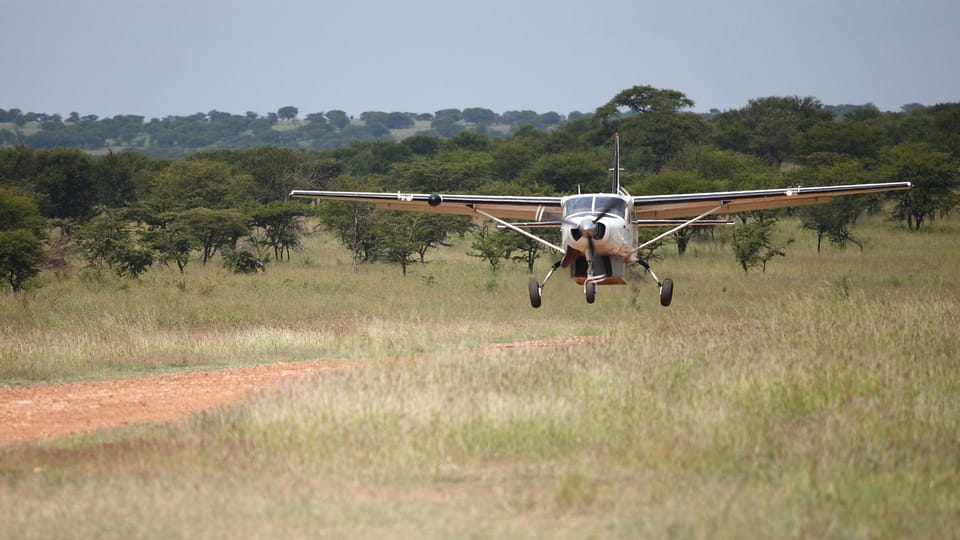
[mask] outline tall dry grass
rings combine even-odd
[[[960,524],[960,364],[956,318],[960,305],[960,253],[955,222],[929,233],[911,234],[878,221],[862,227],[868,250],[818,253],[800,233],[787,258],[773,261],[766,274],[740,273],[732,256],[705,244],[694,257],[661,261],[658,272],[675,278],[678,287],[672,308],[659,308],[654,286],[601,288],[597,304],[588,307],[570,282],[551,282],[541,311],[529,309],[520,271],[491,278],[480,264],[451,253],[403,281],[393,269],[371,269],[354,276],[334,260],[271,269],[268,275],[249,278],[204,274],[213,290],[180,298],[181,307],[118,308],[130,320],[143,319],[146,336],[171,327],[199,342],[273,327],[281,337],[260,335],[233,352],[245,363],[283,354],[367,358],[361,368],[330,372],[230,409],[207,413],[174,425],[126,428],[68,440],[0,450],[0,537],[317,537],[714,537],[950,538]],[[486,342],[591,334],[593,339],[547,347],[478,347]],[[100,295],[163,297],[161,281],[118,290],[106,285]],[[271,351],[247,351],[247,346],[272,340],[280,343]],[[76,318],[62,332],[95,333]],[[78,374],[103,374],[119,368],[94,367]],[[41,292],[23,308],[37,310]],[[228,344],[214,361],[228,362]],[[270,303],[289,296],[286,310]]]

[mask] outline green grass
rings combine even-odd
[[[600,288],[596,305],[587,306],[578,287],[558,276],[545,290],[544,307],[535,311],[527,303],[524,272],[510,269],[494,277],[483,264],[452,250],[403,279],[395,267],[368,267],[351,274],[348,255],[325,239],[314,239],[307,254],[258,276],[231,276],[212,268],[188,267],[188,274],[151,273],[139,284],[74,277],[49,282],[24,298],[2,297],[2,367],[5,380],[106,377],[124,373],[319,357],[367,359],[361,367],[322,374],[236,407],[161,426],[130,426],[91,435],[0,450],[0,537],[477,537],[950,538],[960,525],[960,336],[960,253],[957,221],[939,223],[936,232],[908,233],[881,221],[869,221],[856,230],[868,249],[817,252],[806,234],[783,227],[797,241],[763,273],[743,274],[730,252],[704,243],[682,259],[669,255],[655,269],[678,283],[673,307],[660,309],[652,284]],[[597,336],[589,341],[546,348],[482,348],[487,344],[567,335]]]

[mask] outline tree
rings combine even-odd
[[[58,148],[53,150],[37,152],[37,171],[32,180],[33,189],[42,196],[40,204],[41,213],[47,217],[75,219],[86,219],[93,215],[96,203],[95,174],[93,160],[89,155],[77,149]]]
[[[45,258],[42,242],[27,230],[23,229],[17,229],[8,231],[0,231],[0,278],[7,282],[14,293],[21,291],[26,281],[39,273],[39,266]]]
[[[706,135],[707,128],[702,118],[698,115],[680,112],[695,103],[678,90],[658,89],[648,86],[636,86],[621,92],[606,104],[597,109],[593,119],[604,128],[594,133],[593,138],[598,143],[608,141],[612,130],[620,130],[624,135],[624,153],[632,161],[640,165],[634,169],[658,170],[687,144],[698,142]]]
[[[377,258],[387,262],[400,264],[403,276],[406,276],[409,264],[416,262],[423,243],[419,237],[417,223],[425,215],[417,213],[383,212],[378,217],[376,223],[376,236],[375,247]]]
[[[371,204],[335,201],[325,201],[318,207],[318,213],[325,228],[335,233],[342,244],[351,250],[353,265],[353,271],[357,273],[360,260],[368,258],[373,241],[376,218],[376,210]],[[370,187],[355,178],[347,177],[341,177],[334,182],[332,189],[352,191],[361,191]]]
[[[333,126],[341,130],[347,127],[350,123],[349,117],[343,110],[331,110],[326,112],[325,116]]]
[[[487,125],[495,122],[498,118],[497,114],[493,111],[489,109],[479,108],[467,108],[462,111],[461,119],[469,123]]]
[[[90,264],[98,268],[106,264],[110,269],[114,269],[114,265],[118,260],[118,255],[125,250],[131,249],[131,239],[127,224],[118,211],[109,208],[77,229],[75,236],[76,241],[83,256]]]
[[[154,176],[151,189],[144,199],[153,208],[159,212],[184,210],[194,208],[224,209],[242,207],[253,199],[255,188],[251,175],[245,174],[234,174],[226,163],[205,159],[185,159],[172,163]]]
[[[676,113],[683,109],[692,107],[695,103],[679,91],[664,89],[659,89],[646,85],[639,85],[622,91],[615,96],[606,104],[598,108],[594,115],[594,119],[605,125],[611,125],[620,115],[624,109],[632,113],[638,114],[661,113]]]
[[[479,258],[489,263],[493,272],[497,272],[502,262],[507,260],[524,264],[529,272],[533,272],[535,263],[542,253],[544,248],[541,243],[510,231],[506,231],[493,226],[491,222],[487,221],[483,225],[471,245],[473,251],[469,251],[467,255]]]
[[[304,206],[296,202],[283,202],[277,201],[261,206],[251,212],[252,225],[259,228],[264,232],[264,244],[274,250],[274,260],[282,261],[285,253],[288,262],[290,258],[290,250],[299,246],[299,235],[297,231],[297,218],[304,216]]]
[[[769,97],[750,100],[746,108],[724,112],[716,116],[712,121],[714,128],[714,142],[723,148],[757,155],[769,163],[778,165],[790,157],[793,151],[792,143],[795,136],[818,122],[832,120],[834,114],[824,108],[822,103],[814,97]]]
[[[113,267],[118,276],[133,279],[138,279],[140,274],[146,271],[153,263],[155,254],[151,249],[128,243],[121,246],[113,256]]]
[[[894,213],[894,218],[906,220],[908,228],[919,230],[922,223],[938,211],[945,212],[951,210],[957,203],[957,192],[960,187],[960,176],[958,176],[958,162],[946,153],[937,151],[928,145],[921,143],[905,143],[885,150],[881,158],[883,175],[888,178],[912,182],[913,188],[900,193]]]
[[[40,265],[46,258],[43,248],[44,232],[44,223],[37,206],[33,201],[10,190],[0,188],[0,279],[6,281],[14,293],[21,291],[26,282],[39,273]]]
[[[432,193],[468,192],[476,190],[493,176],[491,155],[487,153],[465,150],[442,152],[430,159],[418,158],[395,164],[392,170],[402,186],[406,188]]]
[[[296,119],[299,111],[296,107],[292,106],[286,106],[280,108],[277,112],[277,117],[281,120],[291,121]]]
[[[235,173],[249,175],[255,187],[254,195],[259,202],[264,203],[286,199],[291,189],[296,187],[298,177],[304,165],[304,157],[296,151],[288,148],[280,148],[273,146],[263,146],[255,149],[238,152],[233,168]]]
[[[115,153],[109,150],[107,154],[94,162],[95,188],[97,199],[100,204],[110,207],[119,207],[136,199],[136,177],[145,169],[149,159],[145,155],[133,152],[127,152]]]
[[[566,194],[575,193],[580,189],[584,192],[594,192],[609,189],[609,174],[603,163],[599,161],[593,153],[587,152],[565,152],[541,155],[530,168],[527,173],[534,181],[547,184],[557,192]]]
[[[235,248],[238,240],[249,232],[249,218],[242,213],[232,210],[214,210],[200,207],[184,211],[179,220],[187,233],[196,241],[203,253],[202,261],[204,266],[214,254],[221,248]]]
[[[179,216],[169,215],[163,225],[144,234],[144,240],[157,254],[156,261],[160,264],[167,265],[172,261],[177,265],[179,272],[183,273],[192,252],[200,247],[198,240],[186,230],[186,226],[179,221]]]
[[[854,157],[875,159],[885,142],[885,134],[881,125],[876,122],[863,122],[855,121],[848,117],[842,121],[826,120],[818,122],[805,131],[795,136],[791,143],[797,154],[803,156],[819,152],[827,152],[844,154]]]
[[[759,266],[765,272],[767,262],[776,256],[786,256],[785,250],[786,246],[792,243],[792,239],[780,244],[774,244],[772,236],[773,229],[777,221],[766,211],[743,214],[745,223],[738,225],[733,235],[733,249],[736,257],[745,273],[751,268]]]
[[[247,274],[265,270],[264,264],[256,255],[246,250],[225,249],[223,253],[223,266],[235,273],[242,273]]]
[[[378,213],[374,224],[372,238],[370,239],[372,251],[377,260],[400,264],[404,276],[410,263],[418,262],[426,264],[426,253],[431,249],[439,247],[449,233],[449,227],[451,223],[467,225],[468,221],[460,218],[432,214],[395,212],[388,211]]]
[[[489,262],[492,272],[497,272],[503,260],[509,260],[516,246],[515,238],[516,234],[502,231],[490,226],[490,222],[485,222],[471,245],[473,251],[469,251],[467,255]]]
[[[825,237],[835,246],[843,248],[847,242],[853,243],[862,249],[862,244],[852,236],[850,229],[866,206],[862,197],[841,197],[827,204],[801,208],[797,211],[801,217],[803,229],[813,231],[817,236],[817,251],[821,251],[822,241]],[[870,181],[871,172],[866,169],[861,161],[844,154],[826,153],[817,153],[804,157],[802,165],[787,173],[790,185],[809,186],[836,184],[852,184]]]
[[[861,213],[861,207],[855,199],[844,197],[824,205],[816,205],[801,209],[802,229],[816,232],[817,238],[817,251],[820,252],[823,238],[825,237],[835,246],[843,248],[847,242],[855,243],[862,252],[863,244],[852,236],[849,227],[854,223]]]

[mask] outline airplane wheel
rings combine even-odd
[[[587,282],[585,286],[585,294],[587,303],[592,304],[595,302],[596,296],[596,283],[592,282]]]
[[[533,308],[540,308],[542,299],[541,295],[539,283],[534,279],[530,279],[528,287],[530,297],[530,301]]]
[[[673,288],[673,282],[671,278],[665,278],[661,286],[660,291],[660,301],[661,305],[665,307],[670,305],[672,300]]]

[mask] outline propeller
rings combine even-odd
[[[593,271],[592,266],[596,256],[595,239],[602,239],[605,232],[605,226],[600,220],[623,200],[612,196],[605,206],[598,212],[592,213],[584,217],[575,223],[569,218],[564,218],[564,222],[575,225],[571,230],[571,234],[576,241],[583,237],[587,237],[587,251],[588,275],[593,276]]]
[[[617,198],[611,198],[607,205],[598,212],[584,217],[577,223],[573,223],[569,218],[564,218],[564,222],[576,225],[571,231],[577,241],[584,235],[589,239],[599,239],[603,237],[605,230],[605,225],[599,221],[603,216],[609,213],[621,200]]]

